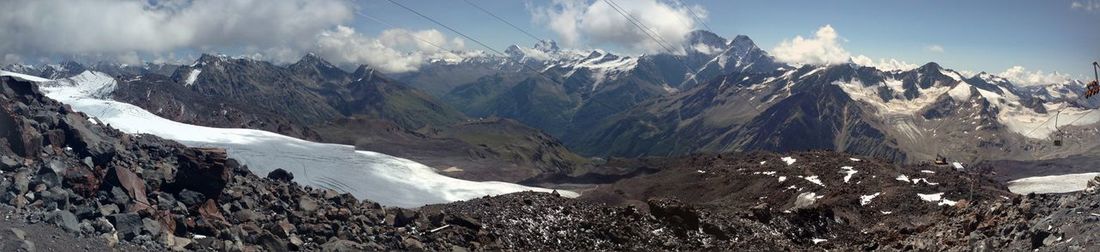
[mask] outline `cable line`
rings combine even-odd
[[[714,32],[714,30],[705,23],[700,16],[695,13],[692,9],[683,2],[679,0],[675,0],[677,2],[684,6],[696,21],[703,25],[708,31],[710,31]]]
[[[465,38],[470,40],[495,53],[503,56],[507,56],[507,54],[501,52],[476,39],[461,32],[451,27],[446,25],[439,21],[411,8],[397,2],[393,0],[386,0],[389,2],[394,4],[432,22],[449,30]],[[563,83],[545,74],[545,73],[526,64],[518,63],[522,67],[529,70],[534,72],[542,76],[547,79],[560,85],[565,85]]]
[[[659,39],[659,35],[654,31],[652,35],[648,30],[652,31],[640,22],[627,13],[612,0],[602,0],[607,4],[645,34],[670,53],[676,61],[678,61],[681,65],[687,71],[686,74],[691,76],[685,76],[685,78],[693,80],[698,84],[699,82],[695,77],[695,71],[689,66],[682,59],[675,57],[676,52],[669,47],[662,43],[663,39]]]
[[[399,29],[399,27],[378,19],[371,16],[366,15],[358,11],[354,13],[362,17],[367,18],[380,24],[388,26],[392,28]],[[409,35],[438,49],[442,51],[448,51],[448,50],[434,43],[412,33],[409,33]]]
[[[538,37],[534,35],[506,20],[474,3],[467,0],[462,0],[472,6],[476,8],[502,22],[523,33],[537,41],[545,41]]]

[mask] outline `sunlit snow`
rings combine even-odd
[[[159,117],[139,107],[129,104],[90,96],[102,93],[104,87],[95,85],[111,85],[114,81],[106,81],[99,78],[90,78],[87,82],[73,84],[62,81],[43,83],[41,88],[49,97],[70,105],[75,110],[84,112],[117,129],[133,134],[144,133],[178,141],[189,146],[225,148],[230,156],[247,165],[255,173],[263,175],[277,168],[282,168],[295,174],[295,181],[305,185],[348,192],[359,198],[372,200],[388,206],[409,207],[471,199],[488,195],[496,195],[522,191],[550,192],[550,189],[536,188],[501,182],[478,182],[456,179],[437,174],[432,168],[416,162],[375,152],[355,150],[353,146],[311,142],[260,130],[212,128],[179,123]],[[576,197],[576,192],[559,191],[563,196]],[[83,75],[87,77],[108,76],[97,74]]]
[[[1007,183],[1009,190],[1014,193],[1024,195],[1022,194],[1035,193],[1041,194],[1048,193],[1064,193],[1084,190],[1086,188],[1088,181],[1100,175],[1100,172],[1094,172],[1092,173],[1085,173],[1045,176],[1031,177],[1014,180]]]

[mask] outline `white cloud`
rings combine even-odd
[[[839,36],[835,29],[830,25],[825,25],[817,30],[813,38],[805,38],[798,36],[790,40],[784,40],[772,50],[772,54],[777,60],[788,63],[797,64],[830,65],[850,62],[851,58],[850,53],[843,48],[838,40]]]
[[[1025,68],[1021,66],[1013,66],[998,75],[1005,78],[1015,84],[1023,86],[1043,85],[1061,83],[1071,80],[1070,75],[1056,72],[1046,73],[1040,70],[1038,71],[1029,71]]]
[[[944,53],[945,51],[943,47],[940,45],[934,44],[926,47],[925,50],[930,52],[937,53]]]
[[[379,37],[379,40],[388,47],[411,50],[416,50],[428,52],[442,51],[437,47],[444,47],[444,49],[461,49],[464,45],[464,41],[460,38],[454,38],[449,45],[445,35],[437,30],[433,29],[418,31],[411,31],[403,29],[392,29],[383,31]]]
[[[667,52],[661,45],[625,18],[605,1],[565,0],[554,0],[551,5],[529,7],[535,22],[545,24],[567,45],[577,47],[585,43],[594,44],[607,44],[620,46],[648,53]],[[687,6],[656,0],[615,1],[628,14],[653,31],[677,53],[684,53],[682,45],[686,35],[695,29],[696,23],[692,16],[690,10],[705,18],[708,12],[700,6]]]
[[[11,53],[7,53],[6,55],[5,53],[2,59],[0,59],[0,64],[13,64],[22,63],[22,56],[18,54]]]
[[[32,1],[5,1],[4,11],[0,12],[0,33],[6,34],[0,42],[0,54],[11,53],[33,54],[38,56],[82,54],[101,54],[159,53],[186,48],[203,49],[251,46],[261,48],[288,47],[299,48],[311,45],[317,33],[352,19],[352,6],[348,0],[296,0],[274,1],[238,0],[168,0],[155,2],[122,0],[36,0]]]
[[[1080,1],[1075,1],[1071,3],[1071,9],[1078,9],[1088,11],[1086,12],[1100,11],[1100,0],[1084,0]]]
[[[890,59],[880,58],[877,62],[871,58],[867,56],[863,55],[859,55],[851,58],[851,62],[860,65],[872,67],[885,71],[902,70],[904,71],[914,69],[920,67],[917,65],[895,59]]]
[[[460,49],[463,45],[461,40],[449,40],[440,32],[435,30],[412,31],[401,29],[384,30],[378,38],[372,38],[356,32],[352,27],[338,26],[337,28],[323,32],[317,36],[316,45],[312,50],[320,56],[337,65],[351,65],[366,64],[384,72],[404,72],[416,70],[431,57],[444,58],[460,57],[449,51],[443,51],[429,44],[425,41],[447,49]]]

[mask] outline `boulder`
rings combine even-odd
[[[210,148],[190,148],[183,151],[177,156],[178,162],[178,169],[173,180],[178,187],[202,193],[206,199],[215,199],[219,197],[232,176],[233,167],[226,166],[228,157],[224,149]]]
[[[18,168],[22,166],[18,160],[17,161],[15,157],[8,156],[4,155],[6,156],[0,156],[0,171],[9,172],[13,171]]]
[[[134,206],[126,209],[131,212],[147,208],[150,206],[146,193],[145,181],[137,175],[128,169],[116,166],[113,166],[108,169],[107,175],[104,181],[105,184],[117,187],[124,189],[126,194],[133,200]],[[127,203],[125,202],[115,202],[118,203]]]
[[[79,225],[80,223],[77,218],[76,215],[71,212],[64,210],[57,210],[47,215],[46,219],[51,223],[59,226],[63,229],[68,232],[79,232],[80,230]]]
[[[178,194],[178,200],[182,203],[187,206],[195,206],[205,202],[205,196],[198,192],[186,189],[182,189]]]
[[[280,168],[277,168],[267,174],[267,178],[273,180],[277,181],[290,182],[292,181],[294,177],[293,173],[290,172]]]
[[[107,219],[112,224],[114,228],[123,239],[130,240],[141,234],[142,229],[145,227],[142,218],[137,213],[122,213],[118,214],[107,215]]]
[[[321,251],[328,252],[345,252],[360,251],[364,251],[368,248],[362,244],[351,241],[340,239],[334,239],[330,241],[325,243],[321,247]]]

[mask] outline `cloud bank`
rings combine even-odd
[[[545,25],[558,36],[564,44],[573,47],[599,45],[613,45],[648,53],[668,52],[659,43],[633,24],[606,1],[568,0],[554,0],[549,6],[528,6],[534,21]],[[705,19],[707,11],[699,5],[685,6],[675,3],[655,0],[634,0],[630,1],[611,1],[619,6],[630,16],[636,19],[670,47],[676,53],[684,53],[683,43],[686,35],[696,28],[697,23],[691,13],[691,11]]]
[[[13,54],[29,52],[39,54],[106,53],[163,52],[186,47],[213,47],[248,46],[265,47],[309,44],[308,38],[312,38],[317,32],[351,20],[353,15],[350,3],[342,0],[299,0],[277,1],[229,0],[158,1],[154,3],[143,1],[101,0],[36,0],[32,1],[6,1],[5,11],[0,12],[0,31],[4,32],[6,38],[0,42],[0,51]]]
[[[1081,1],[1073,1],[1071,4],[1071,9],[1077,9],[1087,11],[1087,12],[1100,11],[1100,0],[1083,0]]]
[[[788,63],[795,64],[830,65],[850,62],[851,54],[844,49],[838,40],[839,36],[836,30],[830,25],[825,25],[817,30],[812,38],[804,38],[799,35],[792,39],[783,41],[772,50],[772,54],[777,60]]]
[[[813,37],[807,38],[798,35],[792,39],[785,40],[772,49],[771,53],[778,61],[798,65],[806,64],[815,65],[828,65],[854,63],[860,65],[872,67],[887,71],[898,70],[907,70],[917,68],[917,65],[894,59],[881,58],[876,61],[870,57],[863,55],[854,56],[844,48],[841,42],[839,33],[830,25],[825,25],[817,30]]]
[[[375,38],[358,33],[352,28],[344,26],[339,26],[332,30],[323,32],[317,36],[317,41],[312,50],[322,57],[337,65],[351,65],[364,63],[384,72],[404,72],[416,70],[430,58],[437,58],[460,57],[449,50],[451,49],[461,49],[465,43],[460,39],[448,40],[441,32],[434,30],[411,31],[402,29],[384,30],[379,37]]]
[[[5,10],[0,12],[0,33],[6,34],[0,41],[0,63],[24,63],[29,60],[52,57],[106,60],[129,64],[137,64],[143,61],[181,63],[175,52],[182,50],[209,52],[239,51],[246,57],[285,63],[295,61],[308,52],[316,52],[336,64],[347,66],[369,64],[382,71],[397,72],[414,70],[430,56],[436,57],[455,56],[437,47],[450,50],[464,48],[462,39],[451,39],[435,29],[416,31],[391,28],[374,37],[359,33],[345,24],[354,19],[355,3],[347,0],[291,0],[271,1],[249,0],[171,0],[149,1],[123,0],[36,0],[32,1],[4,1]]]
[[[1016,85],[1027,86],[1057,84],[1066,82],[1073,79],[1069,75],[1056,72],[1046,73],[1040,70],[1036,71],[1028,71],[1025,67],[1019,66],[1014,66],[997,75],[1007,79]]]

